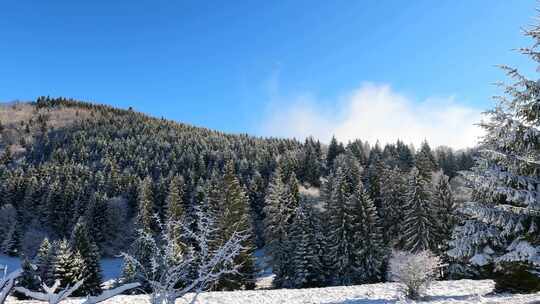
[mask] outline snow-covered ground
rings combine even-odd
[[[495,285],[489,280],[478,281],[464,280],[458,281],[443,281],[434,283],[423,300],[417,302],[403,299],[399,290],[399,284],[393,283],[387,283],[342,287],[334,287],[310,289],[286,289],[225,292],[213,292],[203,293],[198,296],[195,303],[202,304],[288,304],[313,303],[336,304],[370,304],[399,303],[431,303],[435,304],[450,303],[454,304],[463,303],[491,303],[526,304],[540,303],[540,293],[525,295],[489,295]],[[149,303],[147,296],[119,296],[102,303],[117,304],[138,304]],[[186,304],[191,302],[193,296],[188,294],[185,298],[177,300],[177,304]],[[27,304],[40,302],[24,301],[15,301],[11,298],[8,303],[23,303]],[[80,303],[80,300],[65,301],[71,304]]]

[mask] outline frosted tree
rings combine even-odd
[[[98,247],[92,242],[85,223],[81,221],[76,224],[76,225],[72,234],[71,244],[74,249],[79,252],[83,262],[82,269],[82,276],[85,280],[82,286],[77,290],[76,294],[85,294],[96,295],[101,293],[102,274],[101,276],[100,257]]]
[[[432,249],[436,247],[437,235],[437,229],[436,220],[434,215],[435,209],[431,201],[430,186],[420,173],[418,169],[413,168],[409,175],[404,207],[405,211],[403,226],[404,231],[402,237],[405,250],[416,252]]]
[[[291,267],[294,268],[294,274],[291,278],[290,285],[296,288],[315,287],[321,286],[323,280],[320,257],[319,253],[320,247],[316,238],[316,233],[313,220],[313,211],[307,206],[305,202],[302,202],[296,212],[293,225],[291,231],[291,236],[289,240],[295,244],[292,259],[293,262]]]
[[[461,210],[465,216],[463,224],[455,229],[449,255],[471,266],[479,266],[495,278],[497,290],[526,291],[540,290],[540,190],[540,82],[526,77],[513,67],[501,66],[512,81],[510,85],[500,84],[505,94],[496,98],[498,105],[486,113],[488,119],[479,125],[486,131],[481,141],[481,155],[476,165],[466,176],[475,192],[472,202],[467,203]],[[529,57],[537,67],[540,62],[540,23],[523,32],[534,41],[531,47],[519,49],[521,53]]]
[[[349,254],[351,254],[352,265],[355,272],[353,282],[357,284],[360,283],[371,283],[380,282],[384,276],[384,272],[383,268],[386,263],[388,252],[386,245],[384,243],[380,220],[375,207],[367,192],[363,188],[362,184],[359,183],[354,192],[349,198],[345,205],[348,230],[354,234],[350,245],[354,246]]]
[[[66,239],[59,242],[53,258],[52,266],[50,270],[51,276],[55,281],[59,281],[61,287],[72,286],[84,278],[84,261],[79,251],[73,251],[68,241]]]
[[[235,264],[235,259],[243,250],[242,244],[248,236],[244,231],[238,231],[232,234],[230,239],[216,249],[211,243],[213,237],[216,233],[216,224],[211,216],[196,207],[197,220],[195,229],[190,228],[190,222],[185,220],[181,222],[170,221],[166,223],[167,227],[162,227],[161,232],[157,237],[141,228],[139,237],[144,239],[143,243],[152,244],[153,249],[148,256],[149,266],[140,262],[137,258],[128,254],[123,254],[125,260],[136,267],[138,273],[149,285],[151,292],[151,303],[156,304],[169,304],[174,303],[176,299],[190,292],[198,293],[207,289],[224,275],[237,273],[241,265]],[[176,241],[170,231],[180,231],[185,238],[192,240],[181,253],[177,250]]]
[[[17,270],[8,274],[7,273],[7,268],[4,268],[2,275],[0,279],[0,304],[3,304],[13,287],[15,283],[15,280],[22,275],[22,269]]]
[[[284,183],[282,179],[281,172],[278,168],[274,174],[270,183],[265,200],[266,205],[263,210],[265,214],[264,225],[265,226],[264,233],[266,245],[272,256],[272,261],[273,271],[276,276],[273,283],[277,287],[281,286],[282,282],[287,275],[288,271],[287,266],[290,261],[287,248],[287,242],[291,219],[291,214],[294,214],[290,206],[294,204],[294,199]]]
[[[399,252],[394,252],[389,263],[389,279],[403,284],[405,293],[409,298],[418,299],[423,291],[424,291],[429,287],[430,283],[436,279],[441,262],[439,258],[428,251],[421,251],[417,253]]]
[[[436,242],[437,247],[435,253],[438,254],[444,254],[448,249],[448,245],[453,229],[457,223],[456,212],[457,207],[454,199],[448,177],[441,172],[434,175],[434,183],[432,199],[436,212],[437,235],[439,238]]]
[[[383,230],[384,239],[385,243],[391,247],[396,247],[400,248],[404,246],[400,241],[402,232],[404,212],[405,198],[407,187],[407,182],[406,175],[397,167],[393,169],[385,168],[382,173],[380,186],[381,198],[380,208],[378,209],[378,213],[381,219],[381,223]]]

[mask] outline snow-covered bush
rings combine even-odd
[[[394,281],[402,283],[405,287],[406,295],[410,298],[415,299],[419,297],[421,292],[428,288],[430,284],[437,276],[438,271],[436,270],[440,267],[441,263],[439,258],[428,251],[423,251],[416,253],[411,253],[399,251],[395,251],[392,256],[389,263],[389,278]]]

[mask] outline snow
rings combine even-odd
[[[306,289],[286,289],[203,293],[199,295],[194,303],[203,304],[249,304],[253,303],[262,304],[307,304],[311,303],[338,304],[353,304],[416,303],[418,302],[403,299],[400,290],[401,286],[396,283],[382,283],[365,285]],[[493,290],[494,284],[492,280],[482,280],[478,281],[468,280],[460,280],[458,281],[444,281],[436,282],[428,289],[427,294],[420,302],[434,304],[450,303],[455,304],[490,303],[497,304],[501,303],[516,304],[534,303],[540,300],[540,293],[524,295],[517,294],[513,295],[508,294],[488,295]],[[124,295],[102,302],[110,304],[144,304],[149,303],[149,297],[144,295],[130,296]],[[184,298],[177,300],[176,304],[188,304],[192,300],[193,294],[188,294]],[[15,301],[12,297],[7,303],[36,304],[40,302],[26,301]],[[72,304],[80,304],[82,299],[72,299],[61,303]]]

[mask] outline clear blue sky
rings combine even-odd
[[[490,107],[490,96],[496,91],[489,84],[505,78],[493,65],[502,63],[531,65],[510,49],[528,45],[519,28],[534,21],[536,1],[506,1],[352,1],[139,1],[129,0],[57,1],[2,0],[0,4],[0,101],[31,100],[40,95],[63,96],[137,109],[153,115],[226,131],[257,133],[257,122],[262,119],[269,99],[278,89],[280,96],[308,92],[329,103],[364,82],[383,83],[418,100],[433,96],[455,96],[461,103],[482,108]]]

